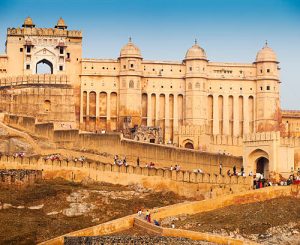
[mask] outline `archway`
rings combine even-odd
[[[249,154],[247,161],[248,165],[250,169],[249,170],[253,171],[253,174],[260,173],[258,174],[263,174],[264,178],[268,178],[269,176],[269,154],[264,150],[260,149],[256,149]]]
[[[194,149],[194,147],[192,143],[190,142],[186,142],[188,143],[185,143],[184,147],[188,149]]]
[[[256,160],[256,173],[258,173],[263,174],[263,175],[265,178],[268,177],[269,169],[269,160],[265,157],[261,157]]]
[[[37,61],[36,68],[36,74],[53,74],[53,64],[49,61],[47,59],[43,59],[38,62]]]

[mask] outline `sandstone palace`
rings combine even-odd
[[[122,132],[124,136],[133,140],[174,147],[188,148],[192,151],[217,153],[243,157],[243,163],[247,172],[259,172],[269,176],[270,172],[288,174],[299,167],[300,154],[300,112],[280,110],[280,91],[279,62],[274,51],[266,44],[257,54],[253,63],[227,63],[210,61],[204,49],[199,46],[197,41],[189,48],[181,61],[158,61],[144,60],[141,51],[131,40],[121,48],[120,55],[115,59],[82,58],[82,32],[68,29],[63,19],[59,19],[54,28],[37,28],[29,16],[20,28],[7,28],[6,53],[0,56],[0,110],[8,115],[33,116],[37,123],[52,122],[55,128],[73,128],[97,134],[102,133]],[[40,64],[48,64],[50,74],[37,74]]]

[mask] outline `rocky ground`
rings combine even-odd
[[[154,245],[152,244],[159,245],[186,245],[211,245],[214,243],[210,243],[201,241],[194,241],[189,239],[183,238],[170,237],[152,236],[136,236],[120,235],[118,236],[113,236],[91,237],[66,237],[64,243],[66,245],[86,245],[94,244],[117,245],[147,245],[145,244]]]
[[[126,186],[114,185],[103,183],[94,183],[87,180],[82,183],[74,183],[59,179],[56,180],[40,181],[29,187],[24,189],[0,188],[0,244],[34,244],[69,232],[98,224],[138,212],[138,208],[151,208],[169,205],[176,203],[187,200],[169,192],[162,192],[156,193],[138,186]]]
[[[300,244],[300,199],[289,197],[283,197],[262,202],[232,206],[212,211],[189,216],[184,215],[176,217],[170,217],[161,221],[162,226],[169,227],[173,222],[177,228],[187,229],[202,232],[208,232],[238,238],[246,238],[266,245],[277,244]]]

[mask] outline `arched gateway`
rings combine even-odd
[[[264,177],[267,178],[269,177],[269,154],[265,151],[261,149],[256,149],[250,153],[248,159],[250,165],[251,163],[253,173],[255,174],[258,173],[263,174]]]

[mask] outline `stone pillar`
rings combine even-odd
[[[229,119],[228,102],[228,95],[225,94],[223,97],[223,134],[225,135],[229,135]]]
[[[239,104],[239,99],[238,95],[234,95],[233,98],[233,111],[234,109],[233,114],[234,114],[233,117],[233,136],[239,136],[239,107],[238,102]]]
[[[99,115],[99,96],[100,96],[95,90],[96,94],[96,130],[100,129],[99,128],[99,124],[100,120]]]
[[[243,119],[243,132],[244,134],[248,134],[249,132],[249,115],[248,100],[248,96],[244,96],[243,101],[243,114],[244,112]]]
[[[178,131],[178,119],[179,121],[178,116],[178,94],[174,94],[174,104],[173,108],[174,106],[173,119],[173,123],[174,131]]]
[[[148,93],[147,96],[147,126],[152,126],[152,106],[151,97],[151,93]]]
[[[111,92],[109,92],[111,91],[107,92],[107,114],[106,112],[107,116],[106,114],[107,118],[107,122],[106,124],[108,132],[110,129],[111,112],[110,103],[110,96]]]
[[[86,113],[88,117],[90,113],[89,112],[89,108],[90,100],[89,102],[90,96],[90,91],[87,91],[87,104]]]
[[[218,102],[218,95],[213,95],[213,133],[214,135],[218,135],[219,133],[219,123]]]
[[[156,93],[156,126],[159,126],[159,116],[160,106],[159,108],[160,104],[159,101],[160,97],[159,99],[159,93]]]
[[[169,104],[169,94],[166,93],[165,96],[165,106],[164,104],[165,108],[165,140],[166,142],[169,141],[170,137],[170,121]]]
[[[81,95],[80,100],[80,124],[83,123],[83,91],[81,91],[80,97]]]

